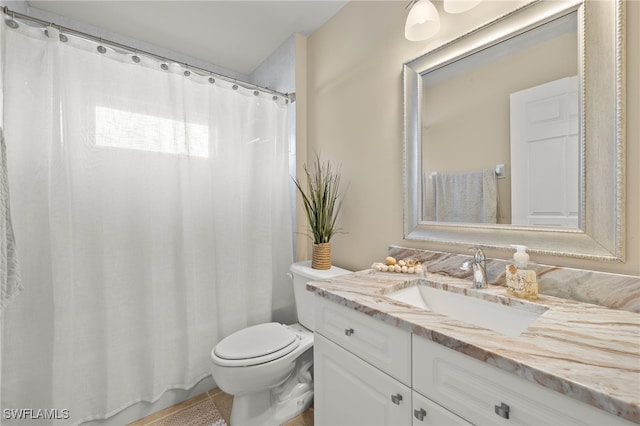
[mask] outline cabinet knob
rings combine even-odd
[[[345,333],[347,336],[351,336],[354,332],[353,328],[348,328],[350,329],[345,329]]]
[[[424,419],[427,413],[425,409],[421,408],[418,410],[419,409],[414,410],[414,417],[420,421],[424,421]]]
[[[509,419],[509,415],[510,409],[509,405],[505,404],[506,403],[501,403],[500,406],[496,405],[494,407],[495,413],[501,417],[507,419]]]
[[[401,394],[397,394],[395,395],[391,395],[391,399],[394,404],[399,405],[403,398]]]

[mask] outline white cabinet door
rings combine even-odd
[[[315,416],[314,424],[318,426],[344,426],[411,425],[411,390],[396,380],[330,341],[316,332],[314,344],[314,381],[315,391],[314,412]]]
[[[413,390],[413,419],[412,426],[423,426],[427,425],[432,426],[471,426],[471,424],[462,418],[418,393]]]

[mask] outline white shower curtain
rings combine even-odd
[[[292,257],[286,106],[265,93],[258,94],[192,73],[187,78],[182,67],[171,63],[165,71],[157,61],[144,58],[137,64],[130,55],[116,52],[98,53],[96,44],[70,37],[64,44],[53,27],[47,32],[22,25],[17,31],[1,24],[5,135],[7,141],[14,227],[21,264],[24,292],[5,311],[2,383],[2,409],[54,409],[61,419],[51,422],[57,424],[76,424],[86,419],[106,417],[140,400],[156,400],[166,389],[190,387],[209,374],[211,346],[234,330],[272,319],[272,290],[276,281],[283,281]]]

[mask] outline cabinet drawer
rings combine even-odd
[[[411,389],[320,335],[316,335],[314,343],[314,423],[318,426],[389,426],[409,425],[411,421]]]
[[[411,386],[411,334],[394,326],[385,323],[360,312],[348,308],[320,297],[316,295],[315,306],[315,331],[319,333],[408,386]]]
[[[441,406],[418,393],[413,390],[413,413],[412,426],[472,426],[470,423]]]
[[[632,425],[628,421],[554,391],[528,381],[515,375],[418,336],[413,336],[413,388],[424,395],[475,424],[516,425],[586,425]]]

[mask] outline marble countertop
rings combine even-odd
[[[532,303],[507,296],[505,287],[495,286],[478,290],[470,289],[470,281],[430,273],[423,277],[399,273],[372,272],[367,270],[326,280],[307,283],[307,289],[321,296],[485,362],[529,380],[634,422],[640,424],[640,314],[543,295]],[[511,337],[390,299],[385,294],[413,285],[422,283],[445,290],[462,293],[506,305],[517,305],[526,309],[548,309],[518,337]]]

